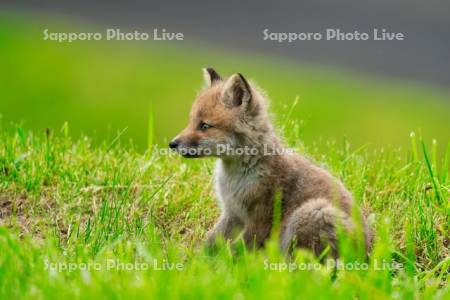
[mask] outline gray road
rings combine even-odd
[[[221,48],[254,51],[311,62],[345,67],[396,78],[427,82],[446,87],[450,86],[450,0],[343,0],[326,1],[322,0],[277,2],[268,0],[254,1],[148,1],[95,1],[84,0],[70,1],[29,0],[22,3],[7,2],[3,0],[0,6],[9,10],[67,14],[95,23],[145,30],[155,27],[184,32],[187,39],[209,43]],[[345,32],[371,32],[375,28],[404,33],[406,37],[404,41],[299,41],[291,43],[280,43],[273,41],[264,41],[262,30],[267,28],[272,32],[323,32],[328,28],[339,28]]]

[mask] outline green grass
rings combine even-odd
[[[72,139],[66,125],[61,130],[26,132],[19,126],[3,125],[0,129],[0,299],[25,298],[136,298],[143,297],[159,299],[243,298],[258,299],[278,298],[345,299],[416,299],[448,299],[450,295],[448,283],[449,258],[448,147],[445,156],[448,161],[435,164],[436,157],[424,145],[423,154],[419,151],[421,145],[413,140],[417,153],[411,149],[408,155],[402,156],[401,151],[390,149],[379,150],[355,149],[347,142],[341,143],[329,142],[327,154],[294,141],[291,131],[287,131],[288,142],[313,159],[321,162],[349,187],[362,207],[371,213],[372,226],[377,230],[377,239],[368,270],[333,270],[322,266],[306,252],[299,252],[293,263],[315,263],[316,269],[290,272],[274,270],[274,262],[286,262],[278,251],[276,240],[272,240],[265,250],[254,252],[240,251],[233,255],[225,244],[215,254],[205,252],[201,246],[205,233],[212,225],[218,213],[211,186],[212,159],[186,160],[176,156],[164,156],[155,151],[139,152],[119,137],[94,145],[88,137]],[[150,269],[146,271],[107,269],[107,264],[115,260],[124,263],[147,263]],[[373,262],[392,261],[403,264],[402,270],[376,270]],[[155,260],[158,268],[165,262],[183,264],[183,270],[155,270]],[[91,265],[89,270],[55,270],[57,262],[60,268],[78,265],[78,269]],[[345,243],[343,262],[352,262],[354,258]]]

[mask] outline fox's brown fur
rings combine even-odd
[[[234,74],[225,81],[212,69],[208,68],[203,71],[208,87],[202,91],[192,106],[189,125],[170,144],[171,148],[175,148],[187,157],[210,156],[219,157],[214,174],[216,191],[221,209],[221,216],[213,228],[208,234],[208,243],[214,243],[218,235],[231,240],[236,230],[243,229],[243,239],[248,246],[262,247],[271,233],[275,193],[279,191],[281,195],[280,247],[285,251],[289,251],[294,242],[297,247],[308,248],[318,255],[329,245],[337,256],[336,231],[338,225],[350,234],[355,227],[352,219],[352,196],[342,183],[325,170],[315,165],[301,155],[283,152],[273,155],[265,155],[268,151],[285,149],[279,139],[267,113],[265,96],[255,85],[251,84],[240,74]],[[219,153],[216,145],[228,145],[230,149],[234,149],[247,147],[258,150],[257,154],[240,155]],[[371,245],[371,235],[363,216],[363,228],[367,250]]]

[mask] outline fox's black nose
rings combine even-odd
[[[176,149],[178,146],[178,141],[176,140],[174,140],[169,143],[169,147],[172,149]]]

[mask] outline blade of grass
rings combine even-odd
[[[440,195],[437,184],[435,180],[435,179],[430,161],[428,157],[428,156],[425,144],[422,139],[421,143],[424,156],[426,164],[433,186],[434,192],[435,192],[435,196],[439,204],[441,205],[442,203]]]

